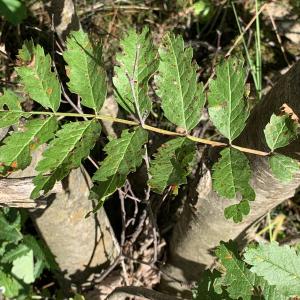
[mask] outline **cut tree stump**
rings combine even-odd
[[[212,190],[211,163],[207,164],[211,160],[216,161],[217,155],[211,155],[214,151],[208,151],[207,155],[203,157],[203,162],[199,167],[194,183],[190,188],[190,192],[183,211],[178,222],[174,228],[169,250],[168,263],[164,271],[183,282],[191,283],[200,279],[204,269],[210,267],[214,262],[213,252],[221,240],[226,241],[233,239],[242,240],[253,223],[279,204],[293,196],[299,185],[300,174],[298,173],[290,183],[284,184],[274,178],[268,166],[267,158],[253,155],[248,155],[253,174],[251,182],[256,194],[256,200],[251,203],[251,212],[242,223],[236,224],[231,220],[226,220],[224,216],[224,208],[235,203],[233,200],[222,199]],[[263,132],[265,126],[273,113],[279,113],[281,106],[286,102],[299,117],[300,115],[300,62],[298,62],[285,74],[257,106],[253,110],[247,126],[239,139],[233,143],[246,147],[264,151],[268,151]],[[192,292],[185,286],[171,280],[163,275],[161,286],[162,291],[190,298]],[[299,159],[299,149],[300,143],[299,139],[288,146],[277,151],[290,156]]]

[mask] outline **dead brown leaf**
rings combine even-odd
[[[289,107],[285,102],[281,107],[281,109],[280,107],[282,113],[288,114],[291,118],[293,120],[298,123],[299,123],[299,118],[294,112],[291,107]]]

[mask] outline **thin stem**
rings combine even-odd
[[[247,25],[244,30],[238,37],[232,46],[229,50],[225,55],[225,57],[226,57],[230,56],[232,52],[235,48],[240,42],[243,38],[244,34],[248,31],[251,26],[255,21],[256,19],[267,6],[267,3],[263,4],[265,5],[262,5],[258,12],[255,15],[250,21]],[[206,83],[205,84],[203,88],[205,90],[208,86],[211,79],[215,76],[215,72],[213,71],[210,76]]]
[[[239,43],[243,38],[244,34],[248,31],[251,26],[261,13],[267,6],[267,3],[265,3],[265,4],[261,6],[261,8],[257,11],[255,15],[250,21],[247,25],[244,30],[238,37],[231,48],[229,50],[225,55],[226,57],[230,55],[233,50]]]
[[[291,66],[287,57],[285,49],[282,43],[282,40],[278,31],[276,24],[272,15],[269,9],[267,7],[267,12],[269,16],[275,33],[279,44],[285,60],[287,64],[289,67]]]
[[[139,58],[140,44],[138,44],[136,50],[135,58],[133,68],[132,77],[130,77],[128,72],[126,70],[126,75],[128,79],[133,97],[135,105],[139,120],[142,126],[144,125],[144,120],[141,114],[141,113],[137,97],[135,91],[135,75],[137,68],[138,60]]]
[[[259,0],[256,0],[255,2],[256,20],[256,33],[255,37],[256,51],[256,71],[257,87],[257,91],[259,99],[261,99],[262,93],[262,64],[261,49],[261,45],[260,26],[260,21],[258,13],[259,12],[258,8],[259,4]]]
[[[254,83],[256,90],[258,90],[258,87],[256,73],[256,69],[254,64],[250,56],[250,54],[248,50],[248,48],[246,44],[244,36],[243,36],[242,40],[246,56],[250,69],[251,73]],[[242,34],[242,28],[241,28],[237,13],[233,0],[231,3],[232,7],[235,17],[238,28],[239,29],[239,33]]]
[[[273,225],[272,227],[273,223],[272,225],[270,210],[267,214],[267,218],[269,231],[269,238],[271,243],[273,240],[273,236],[272,229]]]
[[[263,156],[268,156],[271,152],[266,152],[254,149],[242,147],[235,145],[230,145],[226,143],[214,141],[193,136],[186,134],[179,133],[162,129],[145,124],[143,127],[146,130],[170,136],[185,137],[190,140],[199,143],[213,146],[214,147],[232,147],[244,152],[251,154]],[[42,111],[40,112],[37,111],[27,112],[12,110],[8,111],[22,114],[23,116],[27,115],[28,117],[32,115],[40,115],[61,117],[80,118],[95,119],[108,121],[125,124],[133,126],[142,126],[139,122],[123,119],[117,118],[110,116],[106,115],[84,114],[73,113],[51,112]],[[0,113],[3,112],[9,112],[6,110],[0,109]]]

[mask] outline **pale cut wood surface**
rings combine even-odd
[[[32,180],[32,178],[23,178],[0,178],[0,207],[5,207],[28,208],[37,208],[42,209],[46,208],[47,201],[44,197],[34,200],[30,199],[30,195],[34,187]],[[62,192],[62,188],[61,183],[56,183],[52,191],[48,195],[56,193]]]

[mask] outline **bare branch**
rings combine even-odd
[[[145,299],[154,300],[185,300],[182,298],[180,298],[172,296],[167,295],[163,293],[158,292],[154,290],[149,289],[142,287],[128,286],[126,287],[119,287],[114,290],[106,299],[107,300],[119,300],[129,296],[133,296],[142,297]]]

